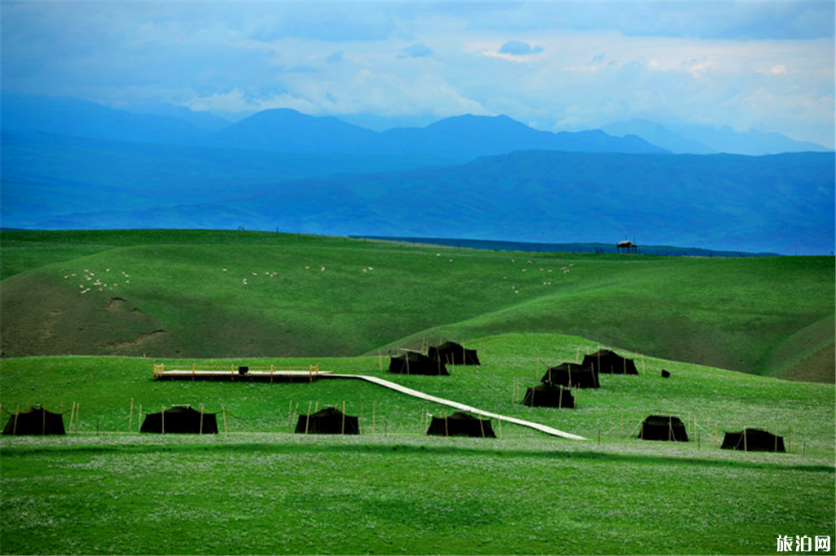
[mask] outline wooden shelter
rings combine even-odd
[[[617,252],[633,253],[637,253],[638,247],[633,242],[625,240],[618,242],[616,246]]]

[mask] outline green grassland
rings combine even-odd
[[[66,437],[0,437],[0,552],[7,554],[775,554],[777,535],[835,536],[836,392],[833,387],[834,260],[823,257],[733,259],[497,252],[282,234],[155,230],[150,231],[0,232],[0,402],[3,416],[37,402],[63,413],[67,427],[74,405],[78,416]],[[454,410],[356,380],[322,379],[309,383],[153,381],[153,364],[190,369],[191,365],[319,366],[322,371],[378,376],[432,395],[581,435],[586,441],[567,441],[494,419],[498,439],[427,438],[425,415],[447,415]],[[526,387],[535,385],[548,366],[575,360],[605,345],[635,357],[640,376],[602,376],[600,390],[575,390],[576,410],[529,408],[519,403]],[[423,347],[442,338],[458,339],[479,351],[482,367],[453,367],[447,378],[387,374],[388,352],[398,347]],[[228,415],[228,431],[203,438],[138,434],[141,414],[183,403]],[[361,417],[360,437],[328,437],[292,434],[298,414],[344,402],[347,413]],[[763,426],[784,437],[789,453],[748,453],[718,449],[724,432]],[[640,419],[650,414],[675,414],[688,424],[690,443],[638,441]]]
[[[1,438],[2,498],[0,505],[0,549],[4,553],[285,554],[340,553],[411,554],[774,554],[777,535],[833,535],[836,394],[830,385],[786,381],[637,355],[640,376],[603,376],[601,390],[575,390],[576,410],[529,408],[519,402],[525,387],[534,385],[547,366],[597,349],[598,343],[571,336],[526,333],[489,336],[468,343],[481,351],[482,367],[451,367],[450,377],[401,376],[385,373],[386,357],[204,360],[74,356],[17,358],[0,361],[0,398],[4,412],[34,402],[65,411],[65,423],[73,402],[81,404],[77,429],[64,438]],[[192,363],[218,365],[319,365],[322,371],[379,376],[427,393],[498,413],[535,421],[587,437],[587,441],[564,440],[493,420],[498,439],[452,439],[425,437],[424,412],[441,416],[453,410],[359,381],[324,378],[313,383],[163,382],[152,380],[153,363],[189,368]],[[138,434],[140,404],[144,413],[177,403],[229,413],[229,433],[199,439]],[[362,436],[330,438],[290,434],[297,413],[345,401],[347,413],[362,417]],[[745,453],[718,449],[714,433],[761,426],[785,436],[789,454]],[[673,413],[689,424],[690,443],[644,442],[637,439],[639,419],[651,413]],[[672,372],[670,379],[660,377],[662,367]]]
[[[2,234],[2,354],[7,357],[38,355],[144,355],[162,357],[356,356],[399,347],[416,347],[443,337],[467,339],[511,332],[556,332],[575,335],[651,355],[784,378],[834,382],[833,359],[834,259],[829,257],[713,258],[502,252],[414,246],[338,238],[261,233],[188,231],[103,231],[99,232],[6,232]]]

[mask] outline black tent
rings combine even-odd
[[[574,408],[574,398],[570,390],[557,386],[552,386],[548,384],[542,384],[535,387],[529,387],[522,403],[527,406],[540,407]]]
[[[420,353],[411,351],[407,351],[402,354],[397,356],[392,356],[390,360],[389,372],[399,374],[434,375],[450,375],[443,361],[439,360],[435,361]]]
[[[541,379],[542,383],[554,386],[562,386],[570,388],[600,388],[598,374],[593,368],[575,363],[565,362],[555,367],[549,368]]]
[[[726,432],[721,448],[746,451],[786,452],[783,440],[783,437],[775,435],[763,429],[751,428],[747,428],[740,432]]]
[[[216,414],[203,412],[194,409],[189,406],[175,406],[162,412],[147,414],[140,429],[140,433],[155,433],[218,434]]]
[[[428,351],[429,358],[435,361],[441,360],[443,363],[457,365],[481,365],[476,350],[467,349],[463,346],[455,342],[447,341],[436,347],[430,347]]]
[[[446,417],[433,417],[426,435],[449,436],[464,436],[488,438],[496,438],[490,419],[481,419],[462,412],[456,412]]]
[[[642,422],[640,432],[638,438],[644,440],[654,440],[665,441],[688,442],[687,432],[685,426],[679,418],[674,416],[668,416],[650,415]]]
[[[358,417],[344,414],[335,407],[327,407],[312,414],[300,415],[297,422],[295,433],[308,434],[350,434],[355,435],[359,434],[359,421]]]
[[[49,412],[41,406],[36,405],[27,409],[23,412],[12,414],[8,422],[3,431],[3,435],[64,435],[66,432],[64,427],[62,414]]]
[[[611,374],[622,374],[637,375],[638,371],[633,360],[624,358],[613,351],[607,349],[603,349],[591,354],[585,355],[582,365],[591,367],[600,373]]]

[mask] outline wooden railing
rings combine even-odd
[[[247,366],[248,372],[254,372],[272,375],[290,372],[296,374],[307,372],[311,381],[320,375],[319,365],[315,365],[288,367],[271,365],[258,367]],[[186,365],[182,366],[176,366],[168,371],[173,372],[182,373],[191,371],[193,377],[198,373],[224,373],[229,372],[232,382],[240,367],[233,364],[226,366],[208,366],[193,364],[190,367]],[[154,379],[166,372],[165,364],[154,364]]]

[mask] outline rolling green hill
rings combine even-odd
[[[480,350],[481,368],[453,366],[448,377],[392,375],[381,370],[379,357],[203,360],[118,357],[35,357],[0,360],[0,400],[4,413],[35,402],[63,412],[66,425],[74,403],[79,403],[78,421],[66,438],[0,437],[2,552],[20,554],[159,554],[175,552],[190,554],[323,554],[328,553],[421,554],[774,554],[776,534],[832,535],[834,518],[834,389],[830,385],[790,382],[638,355],[639,376],[602,375],[600,390],[575,390],[576,409],[529,408],[519,403],[519,394],[536,383],[546,364],[572,359],[597,347],[597,343],[571,336],[517,333],[475,338],[468,345]],[[319,365],[323,371],[379,376],[430,394],[581,434],[587,441],[562,440],[494,420],[499,439],[427,438],[423,415],[449,415],[450,409],[354,380],[328,380],[291,384],[152,381],[152,363],[189,367],[190,363],[222,365]],[[202,438],[137,434],[141,415],[178,403],[229,414],[229,432]],[[347,414],[362,417],[362,435],[350,438],[290,434],[299,413],[345,402]],[[785,437],[788,454],[750,453],[718,449],[725,433],[747,426],[764,427]],[[636,438],[641,417],[656,413],[677,415],[688,425],[689,443],[643,442]],[[666,380],[659,375],[662,367],[673,374]]]
[[[417,347],[444,337],[467,339],[511,332],[559,332],[654,356],[791,379],[834,382],[833,346],[834,260],[828,257],[783,257],[738,259],[497,252],[434,247],[417,247],[349,239],[262,233],[185,231],[106,231],[98,232],[6,232],[1,235],[3,280],[0,284],[1,346],[3,357],[73,354],[172,357],[357,356],[400,347]]]

